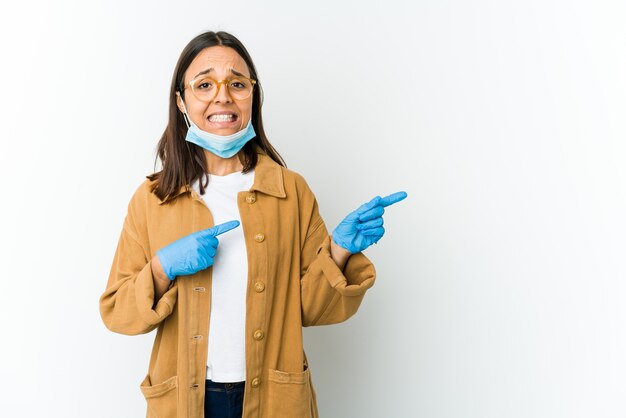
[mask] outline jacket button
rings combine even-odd
[[[247,203],[251,204],[255,202],[256,200],[256,198],[254,194],[248,194],[246,197],[246,199]]]
[[[194,384],[193,384],[189,387],[192,389],[197,389],[199,386],[200,385],[196,383]]]
[[[260,385],[260,381],[259,378],[254,377],[256,378],[252,379],[251,384],[252,387],[258,387]]]
[[[261,330],[256,330],[253,335],[254,339],[259,340],[263,339],[264,336],[264,332]]]
[[[259,293],[262,292],[265,288],[264,282],[262,281],[257,281],[255,284],[255,291]]]
[[[205,288],[203,287],[194,287],[193,290],[199,292],[204,292],[205,290]]]
[[[255,235],[255,240],[258,242],[262,242],[265,238],[264,234],[263,233],[259,233]]]
[[[198,340],[202,339],[202,335],[195,335],[191,338]]]

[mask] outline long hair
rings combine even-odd
[[[257,81],[253,91],[253,100],[251,118],[256,136],[245,144],[243,148],[239,151],[238,156],[243,166],[243,172],[247,173],[255,167],[258,161],[257,146],[266,152],[269,157],[282,166],[286,167],[286,163],[270,143],[264,131],[261,111],[263,96],[262,87],[253,62],[245,47],[235,36],[223,31],[216,32],[208,31],[197,36],[189,42],[182,52],[175,67],[170,89],[169,108],[169,120],[157,146],[157,157],[155,157],[155,168],[158,157],[163,161],[162,170],[146,176],[149,180],[156,180],[154,193],[162,200],[178,191],[183,186],[191,183],[205,175],[205,184],[200,180],[200,192],[204,195],[204,190],[209,180],[207,164],[203,148],[185,140],[188,128],[177,105],[176,98],[176,90],[180,93],[184,101],[184,74],[197,55],[206,48],[219,45],[232,48],[241,56],[248,66],[251,78]]]

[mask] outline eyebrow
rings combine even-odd
[[[211,67],[200,72],[193,77],[193,79],[197,78],[198,76],[206,74],[210,72],[215,68]],[[234,74],[238,76],[246,77],[246,76],[232,68],[229,70]]]

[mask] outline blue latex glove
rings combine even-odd
[[[236,220],[232,220],[210,228],[198,231],[183,237],[157,251],[157,255],[167,276],[172,281],[176,276],[193,274],[199,271],[207,268],[213,264],[216,251],[219,242],[217,236],[238,226],[240,222]]]
[[[392,194],[383,198],[376,196],[370,201],[364,204],[344,218],[337,227],[333,230],[332,235],[333,241],[353,254],[360,252],[378,241],[384,235],[383,220],[384,207],[388,206],[402,200],[407,197],[407,192],[401,191]]]

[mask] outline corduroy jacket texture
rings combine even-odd
[[[248,280],[246,300],[245,346],[246,380],[242,418],[318,418],[316,395],[303,346],[302,327],[340,323],[355,314],[366,292],[375,282],[375,267],[363,253],[351,254],[342,272],[330,256],[331,237],[319,212],[315,196],[301,175],[276,163],[258,147],[259,157],[253,187],[237,195],[248,260]],[[211,213],[202,198],[188,185],[181,187],[177,194],[162,201],[152,192],[156,183],[147,179],[137,188],[130,200],[105,290],[99,300],[100,313],[105,326],[113,332],[129,335],[143,334],[157,329],[147,373],[139,387],[147,402],[147,418],[203,417],[210,314],[212,268],[176,278],[155,306],[153,276],[150,262],[157,250],[190,233],[214,226]]]

